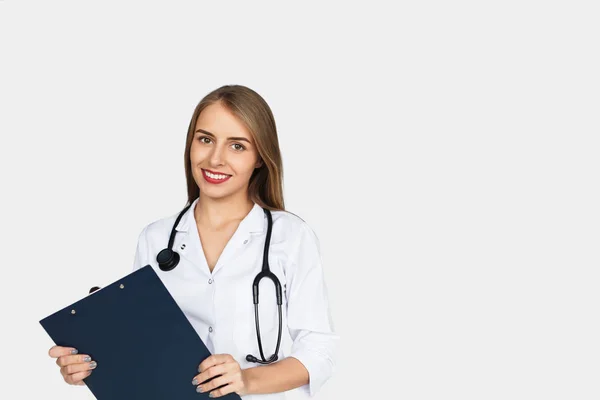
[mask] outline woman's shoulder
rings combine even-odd
[[[152,220],[143,227],[140,233],[140,237],[145,237],[146,239],[150,239],[155,238],[160,239],[164,238],[165,234],[169,234],[179,214],[179,212],[157,219]]]
[[[318,241],[316,233],[309,223],[298,215],[288,210],[278,210],[276,211],[271,211],[273,219],[273,235],[285,241],[296,240],[296,241],[305,239]]]
[[[286,210],[272,210],[271,212],[273,220],[273,227],[277,226],[278,228],[282,229],[286,229],[294,231],[304,229],[309,227],[306,221],[296,214],[290,211]]]

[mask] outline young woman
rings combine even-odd
[[[269,106],[259,94],[244,86],[228,84],[206,95],[195,108],[188,130],[184,157],[188,200],[183,210],[146,226],[140,233],[134,261],[134,270],[150,264],[154,269],[212,354],[199,364],[198,374],[190,377],[190,383],[215,398],[234,392],[246,399],[284,399],[283,392],[299,387],[312,397],[332,375],[335,363],[334,350],[337,339],[331,318],[317,238],[312,229],[300,218],[284,209],[282,182],[282,164],[275,122]],[[53,346],[48,353],[56,358],[64,379],[68,384],[83,385],[82,380],[91,374],[97,363],[73,348]],[[252,283],[263,268],[263,255],[269,231],[269,219],[271,224],[268,258],[270,270],[280,282],[282,294],[281,318],[284,331],[292,341],[288,346],[283,345],[284,337],[279,334],[279,310],[274,283],[268,279],[260,280],[259,305],[260,346],[257,338]],[[172,250],[179,255],[160,253],[167,245],[173,225],[177,225]],[[174,257],[178,258],[177,266],[173,267]]]

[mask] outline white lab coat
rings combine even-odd
[[[198,198],[180,219],[172,248],[180,254],[180,261],[176,268],[167,272],[160,270],[156,258],[157,254],[168,245],[169,235],[179,212],[149,224],[140,233],[134,261],[133,271],[150,263],[211,353],[230,354],[238,361],[242,369],[262,365],[245,361],[248,353],[260,358],[255,328],[252,283],[262,267],[262,258],[268,223],[262,208],[257,203],[242,221],[222,252],[212,273],[209,269],[202,248],[193,211]],[[297,358],[308,369],[310,382],[299,390],[312,397],[333,373],[335,364],[334,350],[339,337],[335,334],[329,306],[319,247],[319,241],[312,229],[302,219],[286,211],[272,211],[273,222],[269,255],[270,269],[281,282],[283,298],[282,313],[282,340],[278,355],[280,360],[289,356]],[[264,278],[260,284],[259,306],[261,337],[265,358],[269,358],[275,350],[279,322],[274,286],[269,278]],[[243,400],[285,399],[285,393],[243,396]]]

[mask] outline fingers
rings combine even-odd
[[[61,374],[66,382],[73,385],[77,385],[78,384],[92,373],[92,370],[96,368],[97,364],[94,360],[93,362],[89,363],[84,363],[70,364],[65,366],[60,369]]]
[[[215,365],[224,363],[234,361],[234,357],[229,354],[213,354],[208,357],[203,361],[199,364],[198,372],[202,372]]]
[[[198,369],[200,373],[194,378],[192,383],[199,386],[195,389],[199,392],[210,392],[210,397],[219,397],[232,392],[242,391],[244,384],[242,373],[239,364],[231,354],[215,354],[206,358],[200,365]]]
[[[56,346],[54,346],[50,348],[48,353],[50,357],[55,358],[56,358],[67,355],[77,354],[78,350],[72,347]]]
[[[217,376],[222,375],[227,371],[227,367],[223,363],[218,365],[214,366],[197,375],[194,380],[196,383],[192,382],[195,384],[202,384],[207,381]]]
[[[48,353],[50,357],[56,358],[56,363],[60,368],[60,372],[64,379],[68,384],[81,386],[84,385],[83,379],[87,378],[97,366],[96,362],[91,360],[90,356],[86,354],[77,354],[77,349],[72,347],[54,346],[50,348]]]
[[[217,398],[225,395],[231,393],[235,392],[237,393],[238,388],[239,387],[233,384],[229,384],[225,386],[218,389],[216,389],[210,392],[210,397],[213,398]]]
[[[91,361],[91,357],[89,355],[83,354],[80,354],[76,355],[67,355],[59,357],[56,360],[56,364],[61,367],[63,367],[71,364],[75,364],[88,363]]]
[[[82,380],[86,378],[92,373],[92,370],[88,370],[86,371],[78,372],[73,374],[67,375],[63,375],[65,382],[71,385],[77,385],[81,386],[86,384]]]
[[[71,364],[61,367],[61,371],[62,371],[64,375],[69,375],[84,371],[92,370],[96,368],[97,364],[95,361],[94,362],[86,363],[81,363]]]
[[[206,392],[210,392],[212,397],[218,397],[231,392],[235,391],[237,383],[241,378],[241,374],[233,373],[218,376],[207,383],[203,383],[196,388],[197,392],[205,393]]]

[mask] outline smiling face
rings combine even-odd
[[[200,114],[196,122],[194,137],[190,149],[190,156],[191,168],[194,179],[199,188],[201,195],[214,199],[220,199],[238,196],[248,196],[247,190],[250,178],[255,168],[261,165],[260,158],[253,137],[242,122],[224,106],[219,103],[215,103],[206,107]]]

